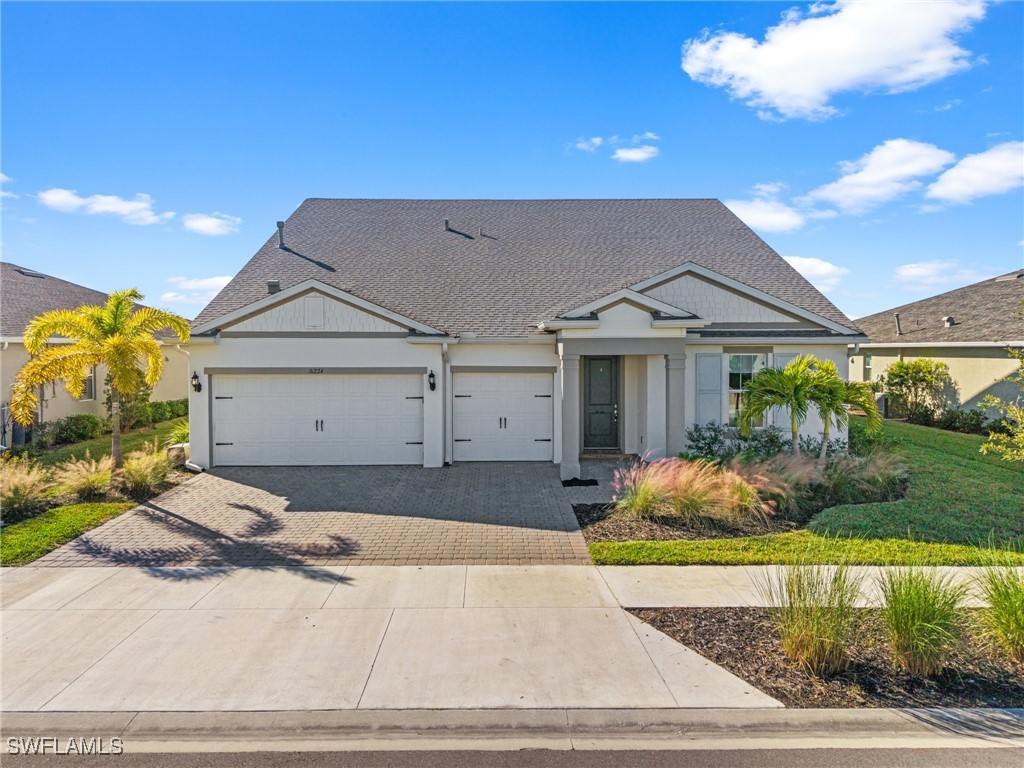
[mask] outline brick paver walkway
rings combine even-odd
[[[586,564],[591,561],[571,507],[583,489],[562,488],[556,465],[532,463],[476,463],[436,469],[417,467],[347,467],[223,468],[197,477],[36,561],[39,566],[125,565],[144,566],[214,566],[377,564],[381,565],[510,564]],[[588,491],[609,494],[607,487]]]

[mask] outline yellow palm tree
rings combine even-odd
[[[162,377],[164,357],[154,334],[168,328],[183,342],[188,341],[190,334],[189,322],[184,318],[162,310],[136,306],[144,297],[136,288],[110,293],[105,306],[85,305],[75,309],[60,309],[43,313],[30,322],[24,334],[24,345],[32,356],[17,375],[12,391],[10,406],[13,418],[26,427],[33,422],[38,406],[37,390],[42,386],[59,380],[63,382],[68,393],[76,399],[82,396],[91,369],[98,365],[105,365],[110,373],[111,388],[112,453],[116,469],[122,466],[120,419],[121,396],[133,394],[143,382],[153,387]],[[65,337],[69,343],[50,344],[50,338]],[[145,370],[139,367],[144,359]]]

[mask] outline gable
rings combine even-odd
[[[714,324],[746,324],[791,325],[795,323],[806,324],[803,320],[708,280],[692,274],[685,274],[642,291],[646,295],[692,313]]]
[[[348,334],[407,333],[408,329],[377,315],[316,291],[312,291],[275,305],[224,328],[227,333],[343,333]]]

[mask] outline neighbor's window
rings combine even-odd
[[[728,405],[729,425],[733,427],[738,426],[738,419],[741,403],[741,395],[743,388],[752,378],[755,374],[766,366],[766,354],[729,354],[728,359]],[[758,427],[763,426],[763,421],[754,422],[753,426]]]
[[[95,388],[96,368],[93,366],[85,382],[85,388],[82,395],[79,399],[79,401],[90,401],[95,400]]]
[[[871,353],[864,353],[863,370],[863,376],[862,378],[864,382],[872,382],[872,364],[873,362]]]

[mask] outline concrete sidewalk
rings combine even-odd
[[[281,568],[18,568],[3,572],[3,710],[8,711],[266,711],[271,710],[559,708],[670,709],[685,707],[778,707],[780,703],[623,611],[599,571],[591,566],[349,567]]]

